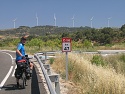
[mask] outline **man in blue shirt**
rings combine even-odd
[[[25,59],[25,49],[24,44],[25,46],[27,36],[23,36],[25,37],[22,37],[20,43],[18,43],[16,51],[16,64],[17,62],[17,61],[22,60],[24,57]],[[33,66],[33,65],[30,61],[30,68],[32,72]],[[17,79],[17,85],[19,88],[19,79],[17,77],[16,81]]]
[[[24,46],[26,41],[26,39],[22,38],[21,41],[23,41],[19,43],[16,50],[16,61],[18,61],[22,59],[23,56],[24,58],[25,54],[25,50]]]

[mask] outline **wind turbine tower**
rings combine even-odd
[[[74,16],[71,18],[73,22],[73,28],[74,26]]]
[[[110,25],[109,26],[110,22],[111,17],[109,18],[108,19],[108,28]]]
[[[15,27],[15,23],[17,19],[17,18],[13,20],[14,24],[14,29]]]
[[[91,28],[93,28],[93,24],[92,23],[93,17],[90,19],[91,23]]]
[[[37,25],[38,27],[38,17],[36,12],[36,17]]]
[[[56,27],[56,17],[54,13],[54,21]]]

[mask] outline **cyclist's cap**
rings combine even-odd
[[[20,39],[22,40],[26,40],[26,37],[24,36]]]
[[[26,40],[29,35],[26,35],[22,37],[21,40]]]

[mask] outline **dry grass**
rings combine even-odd
[[[69,59],[69,67],[68,65],[69,73],[69,80],[73,82],[76,85],[74,86],[76,89],[71,88],[68,94],[125,94],[125,79],[124,75],[116,73],[116,71],[112,68],[104,68],[100,66],[92,65],[90,61],[92,57],[92,56],[69,53],[68,57]],[[62,77],[66,76],[65,75],[65,54],[58,54],[58,58],[56,58],[52,66],[57,72],[61,74]]]

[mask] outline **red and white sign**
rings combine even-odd
[[[71,38],[62,38],[62,52],[71,52]]]

